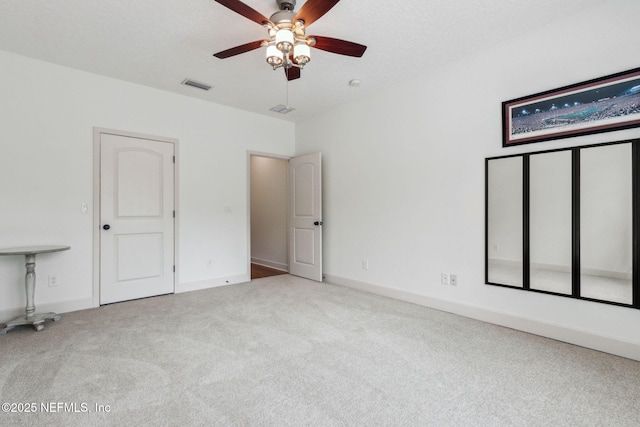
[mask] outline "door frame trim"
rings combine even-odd
[[[251,238],[251,158],[252,156],[269,158],[283,160],[289,162],[294,156],[282,155],[251,150],[247,150],[247,191],[246,195],[247,199],[247,272],[250,282],[251,280],[251,261],[252,257]],[[289,245],[289,239],[287,235],[287,259],[288,261]],[[288,226],[290,220],[288,212],[287,215],[287,224]],[[287,187],[287,200],[289,197],[289,192]],[[287,226],[287,234],[289,227]],[[289,266],[287,270],[289,272]]]
[[[93,244],[93,307],[100,307],[100,215],[101,207],[100,192],[101,184],[100,180],[101,176],[101,147],[100,142],[102,134],[107,134],[126,137],[136,138],[160,142],[173,144],[175,160],[174,165],[174,194],[173,192],[175,214],[173,243],[174,251],[173,255],[175,268],[173,283],[174,281],[174,294],[178,286],[179,271],[178,246],[179,240],[178,236],[179,228],[179,162],[179,141],[178,139],[105,128],[93,127],[93,134]]]

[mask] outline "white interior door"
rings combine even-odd
[[[174,143],[102,133],[100,139],[100,304],[104,304],[174,292]]]
[[[322,194],[321,153],[314,153],[309,155],[293,158],[289,161],[290,197],[289,255],[289,270],[291,274],[322,282]]]

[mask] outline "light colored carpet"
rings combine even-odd
[[[48,425],[72,426],[129,425],[310,426],[355,425],[388,426],[637,426],[640,415],[640,362],[629,360],[406,303],[329,284],[321,284],[286,275],[255,280],[250,283],[122,303],[67,314],[38,333],[28,328],[16,328],[0,338],[0,402],[37,403],[36,413],[0,413],[0,425],[25,426]],[[80,412],[44,413],[40,404],[74,403]],[[110,405],[110,412],[95,412],[95,405]]]

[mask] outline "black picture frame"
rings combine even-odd
[[[503,137],[502,146],[506,147],[551,140],[631,128],[640,126],[640,67],[630,70],[575,84],[507,101],[502,103],[502,131]]]

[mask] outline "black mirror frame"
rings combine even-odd
[[[640,211],[640,139],[634,139],[573,147],[485,158],[485,284],[489,285],[578,299],[640,309],[640,221],[639,217]],[[632,156],[632,284],[632,303],[630,304],[591,298],[581,296],[580,273],[580,151],[591,148],[620,144],[631,144]],[[571,269],[572,291],[571,295],[543,290],[534,289],[530,287],[530,240],[529,232],[530,226],[529,210],[530,200],[529,160],[531,155],[555,152],[572,151],[572,181],[571,185],[572,211],[572,256]],[[516,286],[489,282],[489,161],[515,157],[521,157],[523,161],[522,171],[523,175],[523,219],[522,223],[523,243],[522,253],[523,257],[523,286]]]

